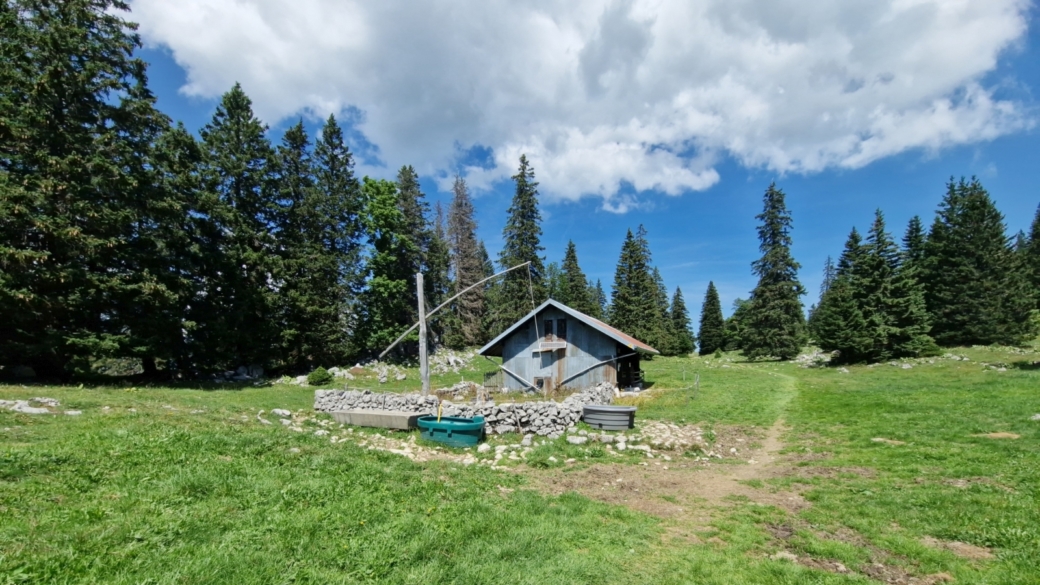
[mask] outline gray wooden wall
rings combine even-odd
[[[563,312],[550,306],[537,315],[539,338],[535,339],[535,327],[530,319],[503,341],[503,365],[529,382],[534,383],[536,377],[549,378],[552,388],[575,373],[619,354],[616,341]],[[616,370],[613,363],[607,363],[596,367],[567,382],[564,387],[576,389],[585,388],[604,381],[616,383]],[[539,343],[546,339],[543,323],[547,318],[554,321],[554,333],[558,333],[555,325],[558,319],[567,319],[567,349],[539,352]],[[507,372],[503,372],[506,389],[517,390],[528,387]]]

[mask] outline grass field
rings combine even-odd
[[[1040,355],[991,347],[955,350],[970,360],[914,363],[912,369],[890,366],[807,369],[793,364],[745,363],[738,357],[657,359],[645,364],[653,392],[636,400],[641,418],[761,433],[778,428],[782,449],[767,473],[739,460],[674,472],[689,483],[733,473],[745,491],[714,501],[678,491],[632,495],[683,505],[683,515],[657,515],[596,496],[592,489],[562,492],[544,487],[610,469],[636,477],[643,472],[672,477],[633,456],[538,468],[521,465],[506,471],[442,461],[414,463],[400,456],[256,422],[257,410],[311,408],[313,390],[289,386],[193,389],[189,388],[1,386],[0,400],[50,396],[83,415],[25,415],[0,410],[0,583],[868,583],[1040,583],[1040,422],[1029,418],[1040,411]],[[561,440],[538,448],[532,462],[575,452]],[[797,494],[801,505],[770,504],[785,494]],[[459,378],[451,374],[438,383],[448,386]]]

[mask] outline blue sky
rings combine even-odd
[[[806,307],[816,300],[824,258],[838,255],[851,226],[865,231],[879,207],[897,240],[914,214],[930,223],[950,176],[978,176],[1004,214],[1011,234],[1028,228],[1040,201],[1040,131],[1037,126],[1040,79],[1040,42],[1034,6],[1011,0],[995,13],[968,13],[922,21],[919,45],[906,45],[897,55],[877,55],[893,18],[880,14],[875,25],[860,25],[867,18],[835,13],[805,27],[764,25],[745,14],[717,14],[726,3],[683,17],[721,38],[717,58],[694,49],[656,52],[671,36],[652,9],[637,2],[604,2],[551,14],[560,34],[535,38],[563,55],[574,55],[574,68],[553,68],[553,58],[534,59],[537,78],[517,88],[510,79],[482,73],[487,67],[510,69],[518,50],[487,43],[477,59],[471,50],[451,53],[454,40],[418,19],[411,37],[399,38],[393,63],[367,52],[343,53],[342,40],[296,27],[287,32],[274,24],[295,18],[322,28],[299,12],[340,9],[312,0],[280,16],[277,2],[258,3],[247,15],[220,15],[186,1],[172,17],[159,3],[137,0],[131,19],[141,20],[151,86],[165,112],[195,132],[210,120],[220,93],[241,80],[276,141],[287,126],[302,118],[313,136],[329,111],[346,123],[361,173],[391,178],[402,164],[415,164],[429,199],[447,204],[450,174],[463,171],[475,189],[480,236],[494,257],[500,246],[518,152],[530,152],[543,195],[543,239],[547,261],[560,261],[568,239],[575,241],[583,270],[609,290],[624,233],[642,223],[648,230],[651,250],[670,290],[680,286],[695,320],[709,279],[718,286],[727,315],[733,299],[746,296],[755,283],[749,267],[758,254],[755,229],[763,192],[772,180],[785,191],[794,220],[794,257],[801,263]],[[747,62],[723,53],[747,51],[746,37],[757,35],[774,43],[766,53]],[[687,63],[715,81],[674,81],[675,62]],[[373,30],[352,28],[352,14],[340,14],[339,34],[369,40]],[[444,50],[443,69],[427,79],[426,53]],[[499,26],[498,16],[476,15],[473,27]],[[848,59],[834,59],[828,47],[847,47]],[[294,54],[320,60],[293,68]],[[733,90],[733,71],[743,71],[743,87]],[[354,90],[358,79],[380,91]],[[827,98],[827,80],[843,86]],[[865,84],[873,93],[848,100]],[[899,92],[883,88],[911,78]],[[772,82],[777,90],[748,95]],[[415,62],[402,73],[398,61]],[[464,85],[466,99],[452,97]],[[964,44],[966,53],[946,58]],[[498,36],[521,33],[505,27]],[[556,47],[560,36],[573,45]],[[886,71],[874,77],[857,71]],[[379,24],[370,13],[363,22]]]

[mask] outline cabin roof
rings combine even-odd
[[[603,322],[552,299],[548,299],[538,307],[519,320],[479,350],[479,355],[498,356],[502,355],[503,340],[522,325],[548,307],[556,308],[625,346],[639,353],[652,354],[660,354],[657,350],[645,343],[638,340]]]

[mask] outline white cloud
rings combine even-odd
[[[453,174],[459,150],[478,144],[494,149],[494,168],[467,168],[472,186],[479,188],[513,175],[520,152],[532,159],[543,194],[551,198],[602,197],[606,209],[625,211],[633,201],[621,185],[673,194],[708,188],[720,179],[713,163],[725,153],[747,165],[782,172],[815,172],[831,167],[854,168],[913,148],[933,149],[991,139],[1030,125],[1022,105],[997,99],[979,80],[995,68],[999,54],[1025,35],[1029,5],[1025,0],[845,0],[827,3],[798,0],[598,0],[367,2],[340,0],[132,0],[132,10],[147,43],[167,46],[188,74],[185,94],[213,97],[240,80],[262,117],[271,122],[306,111],[321,115],[355,106],[366,114],[360,128],[392,167],[408,163],[424,174]]]

